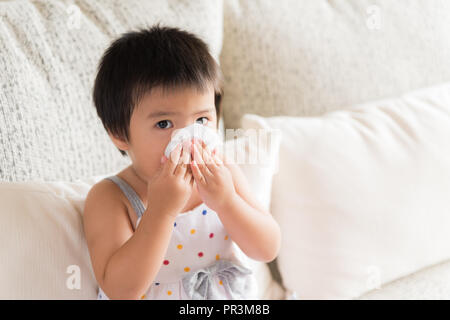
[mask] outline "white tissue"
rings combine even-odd
[[[222,144],[220,137],[217,132],[209,127],[196,123],[190,125],[178,130],[173,136],[166,148],[164,154],[168,158],[170,154],[175,148],[179,144],[194,138],[204,141],[206,145],[211,152]]]

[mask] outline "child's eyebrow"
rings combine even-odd
[[[156,111],[151,113],[150,113],[147,118],[152,118],[164,116],[175,115],[179,114],[179,112],[161,111]],[[207,108],[194,113],[193,114],[193,115],[202,114],[200,113],[210,112],[214,110],[213,108]]]

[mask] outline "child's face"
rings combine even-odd
[[[117,146],[123,150],[127,150],[133,164],[134,169],[141,178],[148,181],[160,165],[161,158],[167,145],[170,140],[174,130],[183,128],[195,122],[208,126],[215,130],[217,125],[216,111],[214,101],[214,89],[210,88],[204,93],[200,93],[194,88],[182,88],[170,91],[164,95],[162,89],[158,87],[153,89],[152,91],[144,96],[134,110],[130,122],[130,142]]]

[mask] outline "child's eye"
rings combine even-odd
[[[161,120],[163,121],[159,121],[156,125],[161,129],[165,129],[168,128],[167,125],[167,123],[172,123],[168,120]],[[159,125],[162,124],[162,127]]]
[[[201,117],[198,119],[196,120],[202,119],[206,119],[208,121],[210,120],[206,117]],[[203,122],[203,120],[201,124],[206,124],[208,122],[204,123]]]

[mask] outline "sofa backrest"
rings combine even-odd
[[[285,0],[281,1],[263,0],[254,1],[240,0],[226,0],[224,4],[224,39],[221,57],[226,83],[223,104],[225,128],[239,128],[241,116],[245,113],[253,113],[263,116],[316,116],[329,111],[348,108],[359,103],[390,97],[450,80],[450,0],[344,0]]]
[[[130,163],[128,158],[123,158],[111,141],[97,116],[92,100],[92,89],[99,59],[111,41],[124,32],[157,23],[183,28],[196,34],[206,41],[214,57],[218,60],[222,42],[222,0],[183,1],[179,0],[154,0],[150,1],[132,0],[76,0],[37,0],[33,1],[0,1],[0,181],[52,181],[57,180],[70,181],[117,171]]]

